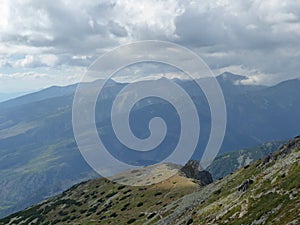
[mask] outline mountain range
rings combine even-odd
[[[77,84],[66,87],[53,87],[1,103],[0,105],[0,218],[55,195],[82,181],[99,177],[87,164],[82,157],[75,142],[72,127],[72,103]],[[237,150],[259,146],[267,142],[278,140],[286,140],[300,133],[299,120],[300,109],[299,80],[290,80],[271,87],[263,86],[243,85],[239,84],[245,77],[228,73],[224,73],[217,78],[225,96],[228,122],[224,142],[221,149],[220,154],[225,154]],[[115,146],[116,155],[124,149],[116,140],[111,128],[109,112],[113,99],[126,84],[110,80],[98,101],[97,107],[96,120],[100,135],[108,146]],[[145,127],[144,116],[150,117],[149,112],[158,111],[158,115],[165,118],[172,131],[179,131],[178,114],[165,102],[150,98],[150,101],[142,102],[132,112],[135,118],[131,124],[134,130],[142,137],[146,137],[149,131]],[[192,98],[198,110],[201,122],[201,134],[199,144],[192,158],[199,160],[209,137],[210,127],[210,111],[204,94],[195,86],[195,82],[187,80],[176,80],[176,82],[186,90]],[[258,153],[241,159],[239,152],[232,155],[233,161],[226,164],[214,162],[215,168],[220,167],[222,172],[218,169],[208,168],[215,179],[219,179],[232,172],[236,169],[269,153],[262,153]],[[177,141],[178,135],[171,133],[168,138],[158,150],[169,151]],[[124,161],[133,160],[138,163],[139,158],[131,154],[125,154]]]
[[[24,92],[19,92],[17,93],[0,93],[0,103],[3,102],[16,98],[22,96],[29,93]]]

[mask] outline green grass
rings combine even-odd
[[[83,183],[72,188],[56,198],[47,201],[34,207],[13,215],[3,220],[0,220],[0,224],[7,224],[11,218],[18,217],[22,217],[18,220],[18,224],[26,218],[34,219],[39,218],[39,221],[60,224],[69,224],[73,222],[84,224],[140,224],[149,221],[156,221],[156,212],[163,207],[161,203],[168,204],[180,198],[181,196],[195,191],[195,187],[187,188],[164,188],[153,185],[145,188],[135,187],[130,187],[113,183],[104,179],[99,179]],[[81,218],[72,218],[72,215],[81,215]],[[154,213],[153,219],[148,217]],[[170,194],[174,198],[169,198]]]
[[[299,193],[300,187],[300,164],[299,155],[289,155],[285,157],[280,156],[276,161],[274,160],[264,165],[262,159],[246,168],[242,168],[233,174],[218,182],[222,187],[217,189],[204,201],[192,210],[193,221],[197,221],[197,224],[205,224],[209,223],[216,224],[228,224],[232,225],[251,224],[255,221],[264,221],[264,224],[272,224],[281,225],[298,219],[299,223],[300,201]],[[254,181],[245,192],[239,192],[236,188],[249,178],[253,179]],[[291,154],[300,151],[294,149]],[[239,218],[240,213],[243,217]]]

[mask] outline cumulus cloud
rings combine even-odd
[[[13,92],[11,93],[24,92],[35,91],[55,85],[63,86],[74,83],[79,80],[80,80],[84,71],[80,68],[75,68],[69,69],[67,68],[62,71],[56,70],[50,71],[46,69],[40,70],[22,70],[21,72],[7,73],[0,73],[0,87],[1,93],[8,93]]]
[[[201,54],[211,67],[217,71],[225,68],[236,67],[243,67],[247,75],[251,75],[251,72],[255,71],[255,76],[269,76],[269,79],[257,79],[263,81],[268,80],[268,83],[275,83],[279,81],[295,77],[299,77],[299,60],[300,44],[299,40],[300,36],[300,3],[293,1],[283,1],[273,0],[267,1],[247,0],[239,1],[202,1],[201,6],[196,2],[190,2],[185,8],[184,13],[175,19],[176,29],[175,33],[178,37],[176,42],[183,43],[193,49],[198,49],[198,53]]]
[[[191,49],[198,53],[216,73],[227,70],[253,76],[248,82],[257,83],[265,82],[271,84],[283,80],[300,76],[298,72],[300,68],[300,2],[291,0],[238,0],[234,1],[222,0],[185,1],[181,0],[143,0],[139,1],[129,0],[78,1],[64,0],[41,1],[33,0],[2,0],[0,10],[0,72],[4,74],[22,72],[26,73],[28,68],[42,68],[47,67],[50,75],[52,70],[64,70],[68,73],[80,67],[86,67],[102,54],[119,45],[141,40],[152,39],[166,40],[175,42]],[[58,78],[54,76],[53,83]]]
[[[29,68],[34,67],[32,68],[39,67],[51,67],[55,66],[58,61],[58,57],[56,55],[52,54],[45,54],[43,55],[27,55],[22,59],[15,61],[14,66],[17,67],[24,67]]]

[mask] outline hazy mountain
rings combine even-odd
[[[15,107],[19,107],[26,104],[30,104],[31,103],[49,99],[51,98],[60,97],[68,95],[72,95],[75,91],[77,86],[77,84],[62,87],[58,86],[53,86],[40,91],[25,95],[17,94],[14,96],[17,97],[11,100],[8,100],[1,104],[1,108]]]
[[[244,91],[241,91],[241,86],[238,86],[237,94],[234,94],[234,89],[236,85],[232,84],[231,89],[228,83],[226,87],[222,86],[226,102],[228,117],[227,130],[222,149],[224,151],[230,151],[248,147],[253,147],[268,141],[279,140],[285,140],[298,134],[300,128],[298,124],[300,121],[298,116],[300,112],[300,95],[297,91],[300,87],[300,80],[295,79],[295,80],[286,81],[272,87],[255,87],[254,90],[250,90],[247,85]]]
[[[54,198],[0,220],[0,224],[81,224],[273,224],[300,224],[299,216],[300,198],[299,192],[300,180],[299,174],[300,170],[300,136],[289,142],[274,153],[265,158],[237,171],[221,180],[206,186],[200,186],[196,180],[186,178],[184,174],[179,173],[165,181],[152,186],[142,187],[129,187],[111,182],[105,179],[98,179],[77,185]],[[161,165],[156,165],[164,170],[158,170],[159,175],[170,169]],[[147,179],[153,179],[153,173]]]
[[[54,87],[9,101],[0,104],[0,190],[0,217],[24,208],[62,191],[83,180],[98,177],[83,159],[75,143],[72,128],[72,108],[73,96],[76,85],[66,87]],[[227,131],[221,153],[260,145],[268,141],[289,139],[299,133],[300,95],[298,94],[300,87],[300,80],[295,80],[284,82],[273,87],[237,85],[244,77],[227,73],[217,77],[223,89],[226,101],[228,117]],[[171,131],[167,135],[165,140],[154,152],[170,153],[176,145],[180,128],[179,118],[176,112],[167,102],[155,98],[143,101],[135,106],[132,112],[132,119],[131,123],[133,131],[141,137],[146,137],[149,131],[147,119],[157,116],[163,117]],[[125,85],[111,81],[106,86],[98,100],[96,118],[99,135],[108,147],[113,147],[114,154],[127,162],[139,164],[144,163],[143,156],[138,155],[126,148],[117,140],[110,123],[110,109],[114,98]],[[200,115],[201,129],[200,141],[193,159],[199,159],[208,140],[210,129],[210,111],[204,95],[194,82],[177,80],[176,82],[184,88],[192,97]]]
[[[0,103],[5,101],[9,101],[8,100],[16,98],[22,96],[26,94],[25,92],[22,92],[18,93],[0,93]]]
[[[223,90],[227,95],[229,94],[234,95],[238,94],[242,94],[246,92],[252,91],[256,91],[261,90],[267,88],[267,86],[259,85],[250,85],[242,84],[242,82],[248,79],[246,76],[243,76],[234,74],[227,72],[225,72],[217,77],[217,79]]]
[[[273,152],[278,149],[281,145],[285,143],[284,141],[275,141],[273,142],[268,142],[260,146],[253,148],[247,149],[243,149],[236,151],[225,153],[216,157],[212,163],[207,169],[212,175],[215,181],[222,178],[235,171],[240,168],[247,166],[252,162],[254,162],[260,159],[265,157]]]

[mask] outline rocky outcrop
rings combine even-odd
[[[300,148],[300,136],[298,136],[294,138],[287,143],[283,145],[282,145],[278,151],[273,153],[266,157],[263,161],[263,165],[264,165],[270,162],[275,161],[281,158],[283,158],[287,155],[294,149]]]
[[[254,181],[251,179],[246,180],[243,184],[242,184],[238,187],[238,191],[244,192],[248,189],[251,184],[253,184]]]
[[[182,166],[181,170],[188,178],[192,178],[196,180],[203,186],[207,185],[213,182],[213,180],[211,174],[207,171],[203,170],[198,161],[193,160],[189,160],[187,164],[183,167]]]

